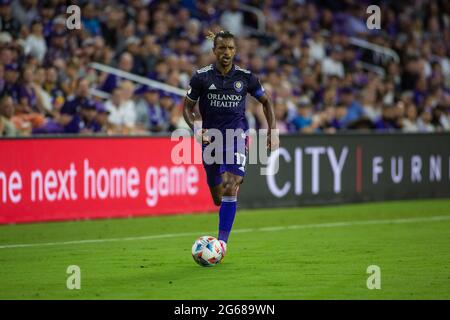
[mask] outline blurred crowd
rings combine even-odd
[[[345,130],[363,130],[421,132],[450,131],[450,2],[417,0],[408,1],[308,0],[287,1],[275,0],[258,1],[182,0],[174,1],[130,0],[101,0],[79,1],[49,0],[0,0],[0,136],[71,133],[76,134],[163,134],[186,126],[182,116],[183,96],[141,85],[114,75],[97,71],[89,65],[96,62],[183,89],[188,87],[190,78],[196,69],[214,62],[211,41],[206,38],[208,31],[228,30],[235,34],[238,51],[235,64],[250,70],[258,76],[274,103],[277,126],[281,133],[332,133]],[[350,42],[351,37],[393,49],[400,59],[378,59],[384,74],[365,66],[366,54]],[[267,126],[261,105],[249,96],[247,107],[247,117],[252,128],[263,128]],[[369,14],[365,11],[370,4],[377,4],[381,9],[381,29],[369,30],[365,24]],[[66,10],[72,3],[81,7],[81,29],[68,29]],[[259,8],[265,15],[265,32],[257,31],[258,22],[253,14],[239,9],[242,4]],[[92,88],[109,95],[106,99],[92,93]]]

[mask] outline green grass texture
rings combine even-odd
[[[194,262],[191,255],[191,247],[196,238],[203,235],[217,236],[218,213],[138,218],[44,223],[0,226],[0,299],[172,299],[176,300],[197,299],[438,299],[450,299],[450,199],[432,200],[386,202],[318,207],[248,210],[238,210],[228,245],[227,256],[222,263],[213,267],[201,267]],[[71,265],[79,266],[81,289],[67,289],[67,268]],[[371,264],[380,267],[381,289],[368,289],[367,280],[372,275],[366,271]]]

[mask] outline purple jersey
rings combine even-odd
[[[216,68],[215,65],[210,65],[197,71],[191,79],[187,98],[193,101],[199,100],[199,107],[202,118],[202,126],[206,129],[218,129],[225,135],[224,138],[226,140],[226,130],[228,129],[248,131],[248,124],[245,114],[245,101],[247,92],[257,99],[264,95],[264,90],[257,77],[249,71],[233,65],[231,69],[226,75],[222,75]],[[247,155],[247,144],[248,140],[247,135],[242,134],[230,141],[226,141],[224,147],[222,150],[215,150],[215,155],[219,156],[212,164],[205,160],[205,150],[209,146],[203,144],[203,164],[206,172],[208,185],[212,187],[222,183],[222,173],[227,172],[241,176],[245,176],[245,167]]]
[[[212,64],[196,71],[191,80],[187,98],[193,101],[199,100],[199,107],[202,118],[203,128],[208,129],[215,128],[225,133],[225,129],[241,129],[245,131],[249,128],[245,115],[245,103],[247,92],[258,99],[264,94],[264,90],[257,77],[247,70],[241,68],[233,64],[232,68],[226,75],[222,75],[215,65]]]

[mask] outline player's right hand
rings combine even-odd
[[[201,128],[196,130],[195,129],[194,136],[197,142],[203,145],[206,145],[210,143],[210,137],[206,134],[208,130],[206,129]]]

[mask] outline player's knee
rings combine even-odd
[[[222,193],[226,196],[232,196],[237,194],[237,191],[239,187],[240,183],[239,179],[235,178],[230,178],[228,179],[224,179],[222,185],[224,193]]]

